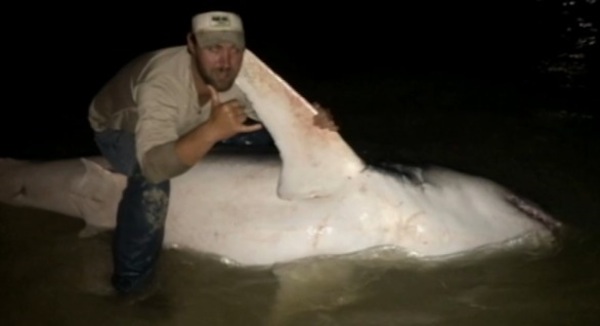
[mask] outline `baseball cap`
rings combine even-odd
[[[198,44],[202,46],[208,46],[223,42],[232,42],[241,48],[245,48],[245,41],[243,25],[240,17],[235,13],[223,11],[212,11],[203,13],[195,15],[192,19],[192,30],[196,37]]]

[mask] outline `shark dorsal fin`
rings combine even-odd
[[[327,196],[341,187],[347,181],[364,169],[364,163],[348,145],[338,132],[322,129],[313,125],[313,119],[317,110],[279,76],[274,72],[251,51],[247,49],[245,53],[242,68],[235,84],[246,93],[262,123],[270,132],[280,153],[283,164],[278,187],[278,196],[284,199],[302,199]]]

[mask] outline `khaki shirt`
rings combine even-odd
[[[191,58],[185,45],[158,50],[142,55],[125,66],[104,86],[94,98],[89,109],[89,121],[93,131],[101,131],[108,128],[127,131],[135,134],[136,144],[136,157],[143,173],[148,179],[156,182],[171,178],[185,172],[189,167],[180,162],[174,150],[176,140],[196,126],[206,121],[210,115],[210,101],[201,107],[193,80]],[[222,102],[235,98],[246,106],[246,113],[250,118],[259,121],[251,103],[240,89],[235,85],[229,90],[218,94]]]

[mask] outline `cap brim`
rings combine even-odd
[[[244,33],[239,31],[201,31],[195,33],[197,42],[201,46],[212,46],[220,43],[227,42],[232,43],[241,48],[244,48],[245,44]]]

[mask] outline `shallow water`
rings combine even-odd
[[[478,93],[479,102],[460,108],[461,99],[453,101],[405,96],[398,92],[374,103],[352,91],[325,94],[328,89],[342,89],[333,85],[321,90],[307,90],[311,95],[337,105],[332,108],[344,136],[366,157],[412,163],[426,162],[447,166],[493,179],[532,199],[569,226],[558,248],[545,252],[516,251],[497,255],[466,258],[447,264],[416,264],[406,257],[399,261],[387,259],[384,251],[376,260],[331,259],[280,267],[273,270],[248,270],[226,265],[212,258],[174,250],[165,250],[160,266],[157,291],[141,302],[129,302],[107,295],[110,266],[110,233],[82,240],[76,234],[83,225],[80,221],[49,213],[0,205],[0,285],[2,289],[0,315],[3,325],[263,325],[269,322],[291,325],[595,325],[600,319],[600,189],[600,150],[598,144],[597,118],[540,102],[533,104],[521,98],[503,99],[502,105],[522,105],[525,109],[514,108],[501,110],[495,98]],[[497,108],[488,112],[484,106]]]

